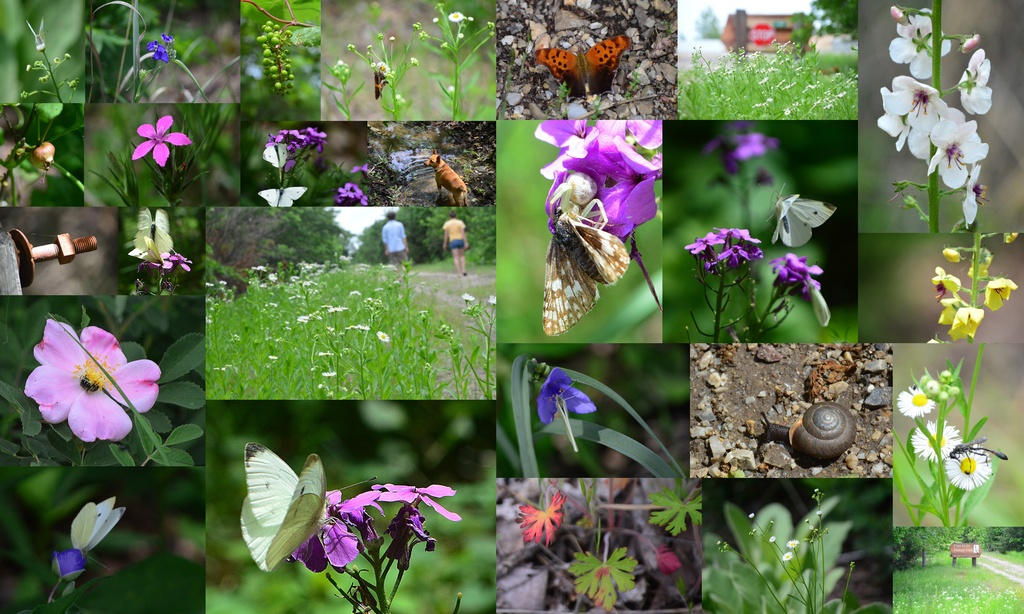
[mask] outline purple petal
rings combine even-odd
[[[447,519],[453,521],[461,521],[461,516],[456,513],[449,511],[428,497],[422,497],[422,501],[441,515]]]
[[[147,139],[153,139],[157,137],[157,133],[153,125],[149,124],[142,124],[137,129],[137,133],[141,136]]]
[[[166,134],[163,140],[173,145],[180,146],[189,145],[193,143],[184,133],[178,132]]]
[[[167,115],[160,118],[157,123],[157,132],[160,136],[164,134],[169,130],[173,123],[173,116]]]
[[[564,391],[562,395],[566,402],[566,408],[574,413],[591,413],[596,411],[596,406],[585,393],[574,388],[569,388]]]
[[[155,160],[160,167],[164,167],[169,157],[169,149],[166,144],[160,142],[155,145],[153,152],[153,156]]]
[[[141,158],[148,154],[153,148],[157,141],[147,140],[140,144],[135,150],[132,157],[133,161]]]

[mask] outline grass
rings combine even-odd
[[[1024,598],[1024,588],[1012,581],[980,566],[976,568],[972,567],[969,559],[959,559],[955,569],[948,553],[929,554],[926,568],[916,567],[909,570],[895,572],[893,578],[894,612],[916,613],[947,612],[1020,612],[1019,605]]]
[[[493,280],[451,289],[452,284],[427,281],[433,278],[427,267],[395,272],[394,268],[359,264],[332,266],[303,264],[295,271],[271,273],[262,267],[252,269],[247,293],[236,298],[228,291],[211,296],[207,304],[208,397],[246,399],[450,399],[495,398],[494,360],[495,344],[495,307],[487,298],[495,293]]]
[[[694,68],[681,75],[679,95],[680,119],[857,119],[857,76],[854,70],[841,67],[834,56],[824,59],[813,53],[800,56],[788,45],[783,45],[773,54],[754,53],[747,56],[730,52],[713,65],[696,50],[693,58]]]

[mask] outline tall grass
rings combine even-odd
[[[909,570],[895,572],[893,578],[893,611],[903,613],[962,612],[984,612],[989,613],[1020,612],[1020,603],[1024,600],[1024,588],[1012,581],[980,566],[972,567],[969,559],[958,560],[957,568],[953,568],[950,556],[946,553],[928,555],[926,568],[916,567]]]
[[[252,269],[247,293],[236,298],[231,291],[219,290],[207,300],[207,325],[208,397],[240,399],[447,399],[494,398],[495,301],[451,290],[456,296],[444,297],[444,303],[463,305],[456,316],[442,305],[438,295],[418,283],[407,262],[403,270],[388,266],[350,265],[303,265],[273,273],[259,266]]]
[[[680,119],[857,119],[857,74],[849,70],[840,71],[832,64],[820,63],[816,53],[799,56],[791,45],[781,45],[774,54],[755,53],[747,55],[736,53],[727,54],[714,64],[704,58],[699,50],[694,53],[692,69],[681,75],[679,94]]]

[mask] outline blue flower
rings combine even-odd
[[[551,372],[542,387],[538,400],[538,412],[541,422],[545,424],[551,423],[558,409],[562,406],[565,410],[577,413],[591,413],[596,411],[596,407],[586,394],[573,388],[573,380],[560,369],[556,367]]]
[[[174,38],[168,34],[164,33],[163,35],[162,33],[162,39],[165,43],[170,44],[174,42]]]
[[[86,563],[85,557],[82,551],[76,548],[71,549],[58,552],[54,551],[52,555],[51,562],[53,572],[63,581],[69,581],[75,579],[84,571]]]
[[[148,51],[154,52],[153,58],[156,60],[162,61],[166,63],[169,61],[169,56],[165,47],[156,41],[152,41],[147,46]]]

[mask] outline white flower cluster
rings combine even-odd
[[[889,45],[890,58],[897,63],[909,65],[911,77],[899,75],[893,79],[892,90],[880,88],[885,114],[876,121],[880,128],[897,139],[896,146],[899,152],[907,142],[913,156],[929,162],[928,174],[937,171],[948,188],[965,188],[963,207],[965,220],[969,225],[975,222],[979,198],[984,198],[984,186],[978,183],[981,167],[978,163],[987,156],[989,148],[977,135],[977,121],[967,121],[964,113],[943,101],[938,90],[916,79],[932,79],[933,23],[927,8],[908,16],[895,6],[890,10],[897,23],[897,37]],[[992,67],[983,49],[976,49],[981,38],[976,35],[963,42],[963,53],[974,51],[968,65],[955,89],[959,90],[962,107],[974,116],[989,112],[992,102],[992,90],[987,85]],[[945,56],[951,50],[951,42],[944,39],[941,43],[941,55]],[[937,147],[934,155],[929,155],[929,145]]]

